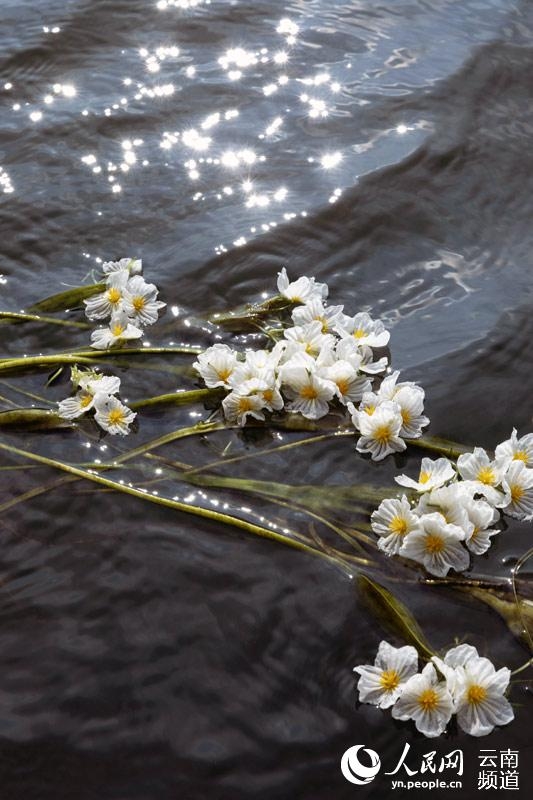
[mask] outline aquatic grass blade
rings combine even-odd
[[[423,659],[429,660],[435,653],[426,639],[415,618],[405,605],[386,588],[366,575],[358,575],[357,580],[357,586],[364,603],[382,626],[407,644],[413,645]]]

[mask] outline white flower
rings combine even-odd
[[[420,516],[418,529],[406,535],[399,553],[402,556],[423,564],[427,571],[439,577],[445,577],[450,569],[463,572],[469,565],[469,556],[462,544],[465,538],[465,531],[460,527],[446,522],[441,514],[433,513]]]
[[[429,491],[444,484],[455,477],[455,472],[452,464],[447,458],[441,458],[434,460],[427,458],[422,458],[418,480],[414,480],[406,475],[402,475],[395,477],[395,481],[402,486],[413,489],[420,493]]]
[[[277,287],[280,294],[295,303],[301,303],[305,304],[315,298],[322,300],[326,300],[328,293],[328,288],[326,284],[316,283],[314,278],[303,276],[290,283],[285,266],[278,274]]]
[[[319,297],[314,297],[303,305],[295,308],[292,312],[292,317],[293,321],[296,326],[302,326],[314,321],[318,321],[321,325],[322,333],[331,333],[342,316],[343,306],[325,306]]]
[[[142,273],[142,259],[124,258],[114,262],[104,262],[102,266],[102,270],[104,274],[108,274],[116,272],[126,271],[131,275]]]
[[[465,542],[467,548],[476,555],[480,555],[486,552],[491,546],[491,537],[501,532],[496,529],[492,529],[490,526],[499,519],[499,513],[488,503],[482,500],[474,500],[466,497],[464,507],[469,519],[473,526],[472,530],[468,532]]]
[[[271,351],[263,349],[257,350],[247,350],[245,353],[245,363],[258,372],[265,370],[275,370],[279,363],[282,353],[282,349],[277,346],[281,343],[277,343],[275,347]]]
[[[84,391],[78,391],[74,396],[64,399],[58,403],[58,412],[59,416],[65,419],[74,419],[82,415],[87,411],[91,409],[94,403],[94,395]]]
[[[405,386],[395,393],[394,398],[394,402],[400,406],[400,411],[402,418],[402,427],[400,433],[403,438],[414,439],[419,438],[422,434],[422,428],[427,426],[430,422],[429,418],[422,413],[424,409],[424,392],[421,387],[415,386],[411,387]]]
[[[231,379],[238,365],[238,353],[225,344],[217,343],[207,349],[198,356],[198,360],[193,363],[193,367],[200,375],[208,388],[224,387],[231,388]]]
[[[502,501],[503,497],[501,492],[495,488],[501,483],[503,474],[505,470],[505,465],[499,461],[491,460],[485,450],[479,447],[475,447],[472,453],[461,454],[457,461],[457,469],[462,478],[466,481],[472,481],[476,489],[477,493],[482,494],[487,498],[492,505],[496,505]]]
[[[406,646],[395,648],[383,640],[379,646],[374,665],[366,665],[355,667],[354,671],[360,674],[357,686],[359,693],[359,701],[372,704],[380,708],[388,708],[392,706],[401,694],[407,680],[417,672],[418,664],[418,656],[414,647]]]
[[[99,328],[92,332],[91,337],[91,346],[96,349],[106,349],[115,344],[120,344],[124,341],[142,337],[142,330],[132,324],[124,311],[118,311],[113,314],[108,328]]]
[[[417,529],[419,520],[417,516],[412,512],[408,501],[404,495],[399,499],[386,499],[381,502],[378,508],[371,514],[371,525],[374,532],[379,536],[378,547],[389,555],[397,555],[407,534]]]
[[[388,363],[387,358],[383,357],[377,361],[374,361],[373,350],[369,347],[359,347],[356,340],[350,337],[338,341],[335,349],[336,355],[339,360],[345,360],[352,364],[356,370],[373,375],[383,372],[386,368]]]
[[[337,331],[342,338],[352,336],[360,346],[367,345],[373,348],[379,348],[387,345],[390,338],[390,334],[385,328],[383,324],[380,320],[373,320],[367,312],[361,312],[352,317],[345,317],[340,325],[337,326]]]
[[[369,346],[363,345],[358,347],[360,354],[361,352],[362,359],[360,367],[360,370],[371,375],[376,375],[386,370],[388,365],[388,359],[384,356],[376,361],[373,360],[374,356],[372,348]],[[356,343],[352,338],[344,341],[349,341]]]
[[[58,413],[62,418],[69,419],[75,419],[88,411],[93,407],[96,394],[113,395],[117,393],[120,389],[120,379],[117,377],[100,375],[93,372],[89,372],[85,374],[78,371],[77,382],[80,390],[73,396],[59,402],[58,405]]]
[[[360,403],[357,409],[351,402],[346,405],[352,417],[352,421],[357,430],[359,428],[359,421],[362,415],[372,416],[377,408],[383,403],[377,394],[371,391],[367,391],[363,393],[363,395]],[[397,406],[396,408],[399,414],[399,409]]]
[[[358,428],[361,434],[356,445],[357,451],[370,454],[373,460],[381,460],[391,453],[403,451],[406,447],[405,442],[399,437],[402,421],[399,406],[386,400],[374,410],[373,414],[359,413],[357,419]]]
[[[93,394],[100,393],[111,395],[117,394],[120,390],[120,378],[113,376],[106,376],[100,373],[90,371],[85,374],[81,373],[78,379],[78,383],[81,388]]]
[[[265,380],[270,383],[276,383],[276,388],[279,388],[279,382],[275,375],[281,351],[273,354],[271,351],[262,350],[256,351],[249,350],[245,352],[245,357],[244,361],[238,361],[227,381],[232,388],[236,388],[246,381],[255,378]]]
[[[522,461],[512,461],[502,481],[502,486],[505,492],[505,501],[502,510],[504,513],[516,518],[529,521],[533,519],[533,469],[528,469]]]
[[[325,416],[329,410],[329,403],[332,399],[336,391],[336,385],[332,382],[322,378],[308,366],[303,363],[303,359],[295,358],[293,362],[289,362],[282,367],[281,374],[283,386],[286,394],[292,401],[287,407],[289,411],[299,412],[306,418],[315,420]]]
[[[263,401],[264,408],[270,412],[281,410],[284,406],[284,401],[279,389],[279,379],[273,369],[265,368],[261,370],[257,370],[253,377],[257,379],[262,387],[257,391]]]
[[[147,283],[141,275],[136,275],[128,281],[124,294],[123,307],[126,312],[133,322],[143,326],[147,325],[151,325],[157,322],[159,311],[164,308],[167,304],[157,300],[158,290],[154,284]]]
[[[392,709],[393,718],[401,720],[413,719],[418,730],[430,739],[442,734],[451,718],[454,709],[451,695],[444,681],[439,681],[434,665],[428,662],[421,674],[413,675],[404,686],[401,695]]]
[[[112,434],[126,435],[130,432],[129,427],[133,422],[137,414],[122,403],[115,397],[104,394],[97,394],[94,401],[95,415],[95,420],[103,429]]]
[[[412,388],[422,389],[417,384],[411,381],[405,381],[398,383],[398,379],[401,373],[398,369],[385,377],[382,382],[379,389],[379,393],[384,399],[393,400],[399,391],[405,388]]]
[[[297,326],[286,329],[284,335],[288,341],[297,343],[308,354],[317,357],[323,348],[334,345],[334,337],[330,334],[324,334],[322,331],[322,324],[316,320],[303,326]]]
[[[510,439],[501,443],[496,447],[495,454],[496,460],[507,464],[513,461],[521,461],[529,468],[533,467],[533,433],[527,434],[522,437],[518,438],[517,431],[514,427]]]
[[[496,725],[506,725],[514,719],[514,712],[509,702],[504,695],[509,683],[511,673],[509,669],[505,667],[496,671],[494,666],[487,658],[471,656],[463,666],[456,666],[453,681],[453,695],[458,724],[467,733],[473,736],[478,737],[490,734]]]
[[[333,382],[336,386],[336,394],[341,403],[345,405],[349,402],[356,402],[361,400],[364,394],[370,390],[371,386],[370,380],[365,376],[359,375],[356,369],[347,361],[339,360],[324,369],[320,372],[326,379]]]
[[[123,308],[123,301],[127,283],[129,279],[129,272],[124,270],[116,272],[111,272],[107,280],[107,287],[105,291],[94,296],[84,300],[86,316],[91,320],[96,320],[105,319]]]
[[[454,683],[453,679],[455,675],[455,668],[459,666],[464,666],[467,662],[473,658],[477,659],[480,657],[478,651],[474,646],[466,644],[461,644],[448,650],[443,659],[437,656],[433,656],[432,659],[448,682],[448,687],[453,697]]]
[[[222,402],[223,411],[226,419],[229,423],[244,426],[248,417],[252,417],[263,422],[265,418],[262,410],[265,406],[265,402],[263,394],[268,388],[267,384],[257,379],[246,381],[227,395]]]
[[[436,488],[429,493],[423,494],[420,498],[415,512],[420,516],[438,512],[446,523],[460,527],[465,532],[465,539],[469,539],[473,535],[475,526],[471,521],[467,512],[467,505],[473,501],[473,493],[469,484],[462,481]]]

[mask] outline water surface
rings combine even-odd
[[[133,255],[143,258],[147,279],[156,281],[170,309],[150,341],[207,344],[212,333],[198,321],[207,310],[226,308],[271,292],[280,266],[329,282],[332,301],[379,315],[392,327],[392,362],[425,386],[432,433],[492,448],[514,425],[524,432],[532,427],[531,297],[533,182],[533,5],[525,0],[470,0],[234,2],[227,0],[42,0],[38,3],[3,0],[0,11],[0,153],[1,307],[15,310],[69,285],[77,285],[104,259]],[[343,781],[338,762],[348,745],[364,743],[391,759],[409,741],[415,764],[429,750],[465,750],[464,797],[475,797],[479,748],[520,749],[522,793],[526,794],[529,735],[527,692],[514,689],[518,720],[480,743],[455,732],[433,744],[369,706],[356,709],[352,666],[372,658],[382,634],[359,603],[354,583],[320,561],[220,526],[75,484],[58,486],[2,515],[1,580],[0,780],[5,798],[144,800],[320,799],[394,796],[386,781],[358,789]],[[520,665],[528,655],[492,611],[454,592],[404,585],[394,587],[439,648],[459,636],[481,647],[499,664]],[[350,484],[367,479],[386,484],[400,467],[415,470],[418,453],[376,467],[355,456],[350,441],[339,440],[257,459],[219,473],[291,480],[296,484]],[[7,435],[4,440],[70,461],[105,458],[118,444],[81,434]],[[21,325],[0,330],[4,354],[47,351],[84,344],[87,334]],[[222,434],[166,449],[163,454],[195,464],[273,444],[265,438]],[[306,515],[234,493],[206,490],[194,503],[226,502],[233,511],[306,530]],[[478,573],[504,576],[532,539],[528,526],[513,525],[476,564]],[[131,398],[195,385],[190,373],[118,369]],[[145,414],[137,442],[197,419],[200,407]],[[0,501],[59,476],[41,468],[4,474]],[[10,383],[55,401],[65,395],[66,382],[46,390],[42,373]],[[129,474],[137,482],[160,479],[142,463]],[[184,498],[191,490],[166,482],[161,490]],[[16,390],[3,385],[0,394],[20,403]]]

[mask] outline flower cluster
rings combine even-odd
[[[417,729],[427,737],[433,738],[442,734],[455,713],[460,729],[473,736],[479,737],[491,733],[496,726],[508,724],[514,717],[512,707],[504,695],[508,687],[511,673],[506,667],[497,670],[489,659],[480,656],[475,647],[465,644],[449,649],[443,659],[436,656],[418,673],[418,652],[411,646],[395,648],[383,640],[379,646],[374,665],[359,666],[354,669],[360,676],[358,682],[359,700],[384,709],[391,708],[393,718],[400,720],[413,720]]]
[[[103,267],[106,289],[84,301],[86,317],[96,321],[109,320],[108,327],[98,327],[91,335],[91,347],[104,350],[114,346],[119,346],[129,340],[140,339],[143,335],[143,328],[156,322],[160,311],[166,304],[157,300],[158,290],[155,284],[147,283],[141,275],[142,260],[125,258],[115,262],[104,262]]]
[[[120,378],[112,376],[105,376],[94,370],[84,370],[74,367],[71,371],[71,380],[75,391],[74,395],[59,402],[58,407],[58,414],[65,419],[72,420],[80,417],[94,409],[94,418],[100,427],[112,434],[128,435],[136,414],[116,397],[120,390]]]
[[[463,572],[470,564],[470,554],[481,555],[489,549],[492,537],[500,532],[495,526],[500,519],[500,512],[525,521],[533,520],[533,433],[519,438],[514,428],[511,437],[497,446],[493,460],[484,449],[477,447],[472,452],[460,455],[455,466],[446,457],[433,460],[424,457],[417,480],[402,474],[395,479],[398,484],[414,491],[414,499],[408,500],[404,494],[401,498],[385,499],[371,517],[372,528],[379,537],[378,547],[389,555],[398,555],[422,563],[429,573],[443,578],[451,568]]]
[[[280,338],[270,350],[248,351],[241,353],[224,344],[215,344],[200,355],[194,366],[208,388],[220,387],[228,391],[222,404],[226,421],[243,426],[249,417],[264,421],[266,412],[286,410],[312,420],[323,418],[335,404],[348,410],[354,425],[360,433],[357,449],[377,460],[406,447],[404,439],[419,437],[429,421],[423,414],[424,390],[412,382],[398,382],[399,371],[385,377],[377,391],[373,391],[373,380],[387,370],[388,361],[386,356],[377,357],[373,350],[385,348],[391,337],[381,321],[372,319],[368,313],[362,311],[354,316],[345,315],[343,306],[327,305],[328,286],[304,275],[291,283],[284,268],[278,275],[278,292],[293,305],[290,324],[277,330]]]

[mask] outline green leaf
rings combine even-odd
[[[208,318],[209,322],[220,326],[229,331],[236,332],[240,332],[252,330],[256,330],[263,320],[269,317],[290,309],[295,305],[292,301],[280,296],[275,296],[259,304],[252,304],[226,312],[219,312],[211,314]]]
[[[425,638],[415,618],[403,603],[399,600],[387,589],[369,577],[361,574],[357,578],[357,584],[363,600],[383,628],[407,643],[414,646],[422,658],[429,660],[435,653]]]
[[[46,387],[52,386],[59,378],[64,371],[64,367],[60,366],[54,371],[50,374],[46,382]]]
[[[46,409],[32,408],[19,408],[0,412],[0,427],[28,430],[45,430],[59,428],[71,427],[71,423],[62,418],[54,411]]]
[[[511,589],[494,589],[472,586],[463,586],[458,588],[487,605],[499,614],[505,621],[510,631],[532,651],[533,621],[533,602],[529,599],[517,595],[516,600]]]
[[[63,292],[48,297],[32,305],[28,310],[30,312],[50,312],[61,311],[81,307],[83,300],[104,291],[107,286],[103,283],[99,283],[69,289]]]

